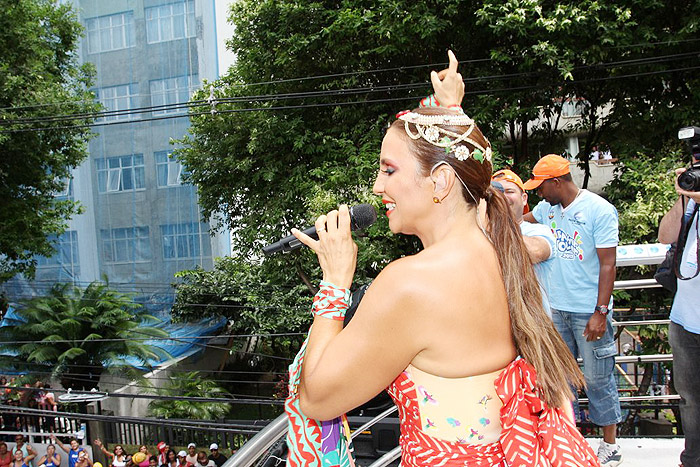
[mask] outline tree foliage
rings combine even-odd
[[[47,295],[28,300],[17,310],[17,314],[26,321],[22,324],[0,328],[0,350],[3,354],[0,360],[7,367],[33,372],[44,369],[60,379],[64,388],[89,389],[97,386],[100,376],[105,369],[125,376],[136,375],[129,360],[134,357],[147,367],[150,360],[168,357],[166,352],[145,342],[148,337],[166,337],[167,333],[160,329],[141,325],[155,323],[158,319],[146,313],[141,305],[133,301],[130,296],[113,290],[106,283],[94,282],[83,290],[67,284],[55,284]]]
[[[346,0],[339,2],[256,1],[242,0],[232,4],[230,18],[236,30],[228,45],[238,60],[214,85],[215,113],[193,117],[191,133],[177,154],[188,170],[187,180],[197,186],[203,213],[216,217],[232,231],[235,258],[219,263],[215,271],[184,273],[178,299],[178,314],[194,316],[202,303],[233,303],[259,311],[266,300],[280,313],[305,313],[311,294],[297,287],[304,282],[311,293],[320,274],[309,250],[264,259],[261,246],[288,233],[290,228],[311,223],[316,216],[342,203],[379,202],[371,193],[383,129],[399,109],[415,107],[418,100],[429,93],[428,70],[441,68],[448,47],[464,62],[460,70],[468,83],[465,107],[504,156],[514,155],[516,164],[525,165],[543,153],[562,151],[562,135],[553,122],[560,118],[565,99],[585,98],[581,131],[588,135],[583,158],[592,144],[605,138],[628,142],[636,150],[660,146],[670,133],[667,123],[698,102],[688,70],[669,72],[695,63],[687,54],[696,44],[683,42],[697,31],[697,4],[689,1],[670,4],[634,0],[554,2],[539,0],[449,0],[433,2]],[[360,249],[356,283],[368,282],[391,260],[420,248],[415,239],[391,235],[383,215],[378,223],[358,238]],[[255,331],[269,326],[258,319],[251,321],[242,308],[222,308],[218,311],[243,321]],[[281,318],[279,330],[290,330],[308,315]],[[674,54],[674,58],[640,63],[634,60]],[[209,98],[209,86],[194,98]],[[513,135],[517,144],[500,135]],[[532,122],[544,116],[538,127]],[[645,137],[655,132],[659,138]]]
[[[149,403],[148,411],[152,416],[169,419],[182,419],[215,420],[223,418],[230,412],[231,404],[227,402],[175,400],[160,399]],[[197,371],[191,372],[179,372],[171,375],[164,387],[154,389],[154,393],[161,396],[199,397],[206,398],[224,398],[232,396],[213,381],[205,378]]]
[[[98,109],[92,93],[88,91],[93,75],[92,67],[77,65],[77,48],[82,29],[70,4],[47,0],[3,0],[0,18],[0,154],[0,225],[0,281],[7,280],[20,271],[31,276],[36,263],[34,255],[50,256],[54,251],[51,240],[65,231],[67,220],[80,209],[72,200],[54,198],[64,188],[71,169],[79,165],[87,155],[85,144],[90,131],[85,127],[65,128],[88,123],[89,119],[77,117],[72,121],[52,122],[44,120],[58,114],[86,114]],[[35,131],[31,129],[39,126],[47,129]],[[29,119],[20,124],[17,119]]]

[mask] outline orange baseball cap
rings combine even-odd
[[[523,186],[525,190],[532,190],[538,188],[543,181],[570,173],[570,164],[568,160],[558,155],[550,154],[541,158],[532,169],[533,174],[531,179],[525,182]]]
[[[501,181],[508,181],[516,184],[524,193],[525,191],[524,185],[521,178],[516,174],[512,171],[508,169],[503,169],[498,171],[493,174],[491,180],[496,182]],[[529,213],[529,208],[527,204],[523,208],[523,214]]]
[[[493,174],[491,180],[494,181],[503,180],[511,182],[516,184],[521,190],[525,191],[524,185],[522,179],[516,174],[512,171],[508,169],[503,169],[498,171]]]

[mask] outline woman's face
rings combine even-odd
[[[55,452],[55,446],[51,445],[48,445],[46,449],[47,456],[50,456],[54,454]]]
[[[433,185],[429,177],[425,177],[420,174],[421,169],[417,160],[409,151],[408,145],[397,128],[392,128],[387,133],[382,143],[379,172],[373,187],[373,192],[382,197],[382,201],[385,205],[391,231],[395,233],[416,234],[416,221],[423,218],[422,213],[433,205],[432,197]]]
[[[7,453],[7,445],[3,443],[4,444],[0,444],[0,454],[3,455]]]
[[[14,454],[14,459],[17,461],[23,461],[23,454],[21,450],[16,450]]]
[[[143,445],[139,447],[139,451],[145,454],[148,452],[147,449],[148,448],[144,445]]]
[[[83,461],[87,456],[87,455],[85,451],[80,451],[78,459],[79,461]]]
[[[176,455],[174,451],[168,451],[168,460],[172,462],[175,461],[176,461]]]
[[[119,445],[116,445],[114,449],[114,454],[117,455],[123,455],[124,453],[123,447]]]

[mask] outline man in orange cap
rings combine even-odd
[[[553,260],[555,255],[555,240],[550,228],[538,223],[523,222],[523,215],[529,211],[527,202],[528,198],[521,178],[511,170],[503,169],[493,174],[492,181],[498,183],[502,189],[516,222],[520,225],[521,233],[535,270],[542,292],[545,311],[551,315],[549,303],[547,296],[548,292]]]
[[[543,200],[524,217],[526,221],[542,223],[551,228],[556,240],[556,251],[549,293],[553,322],[575,357],[582,356],[589,404],[589,417],[592,422],[603,427],[603,438],[597,454],[603,467],[615,467],[623,461],[616,441],[616,427],[622,420],[614,371],[616,349],[609,311],[612,306],[612,293],[615,275],[616,247],[618,243],[618,218],[616,208],[599,196],[577,187],[572,179],[569,168],[569,161],[557,155],[547,155],[539,160],[532,170],[534,176],[523,185],[526,190],[535,190]]]

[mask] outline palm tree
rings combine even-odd
[[[146,313],[141,305],[133,301],[132,296],[110,289],[106,282],[95,281],[83,290],[68,284],[55,284],[47,295],[24,301],[16,312],[27,322],[19,325],[0,328],[0,352],[4,353],[0,362],[19,370],[34,371],[43,366],[51,370],[54,376],[60,379],[63,387],[83,390],[97,387],[100,376],[105,369],[125,375],[135,375],[133,366],[129,360],[135,358],[145,366],[151,361],[170,356],[163,350],[146,343],[143,338],[168,336],[162,329],[140,325],[157,322],[156,318]]]
[[[227,402],[207,402],[175,400],[157,400],[150,403],[148,410],[152,416],[171,419],[187,419],[214,420],[222,418],[230,411],[231,405]],[[163,388],[153,389],[155,393],[162,396],[176,396],[216,398],[231,397],[227,392],[213,381],[203,378],[198,371],[173,374]]]

